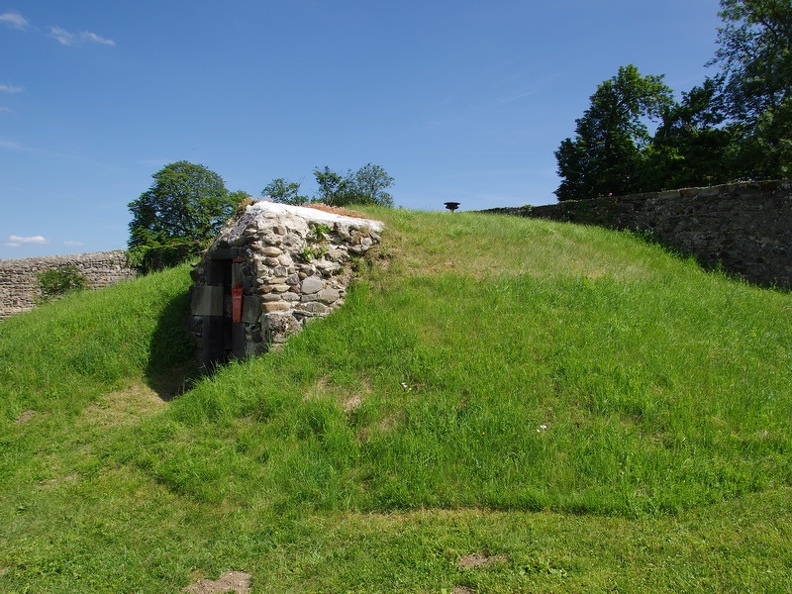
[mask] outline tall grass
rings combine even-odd
[[[144,277],[99,291],[74,293],[55,303],[50,303],[28,313],[10,318],[0,323],[0,418],[11,421],[28,408],[42,412],[76,411],[107,391],[143,374],[149,365],[163,368],[180,363],[190,356],[191,345],[182,329],[187,303],[185,299],[189,280],[186,267],[182,267],[157,276]],[[155,335],[163,340],[157,343]]]
[[[479,592],[544,591],[707,591],[751,587],[782,592],[792,572],[783,544],[789,537],[792,355],[791,296],[710,273],[634,236],[577,226],[505,217],[371,209],[387,226],[378,254],[359,265],[361,274],[342,309],[308,327],[281,350],[221,369],[170,401],[191,369],[191,344],[182,324],[188,309],[188,269],[183,267],[96,292],[79,294],[0,324],[0,591],[177,591],[191,581],[241,567],[253,571],[255,591],[451,591],[456,586]],[[465,570],[455,564],[469,552],[493,559],[492,567]]]
[[[145,277],[99,291],[75,293],[30,312],[0,322],[0,482],[23,489],[42,481],[55,480],[81,472],[91,472],[102,462],[82,454],[103,449],[108,441],[120,436],[101,427],[87,428],[81,417],[91,407],[109,408],[113,393],[137,382],[149,382],[155,375],[189,360],[192,345],[182,328],[188,284],[187,268],[183,268],[153,277]],[[166,354],[153,338],[168,336]],[[183,310],[174,316],[173,307]]]
[[[163,422],[173,429],[138,461],[145,469],[179,491],[217,502],[238,498],[274,505],[307,505],[313,508],[374,510],[482,506],[500,509],[551,510],[631,515],[684,510],[789,482],[792,411],[787,389],[792,379],[789,295],[755,288],[700,271],[693,262],[678,260],[636,238],[589,229],[507,219],[397,213],[394,234],[407,233],[416,220],[417,249],[402,257],[391,254],[391,269],[374,273],[352,291],[344,309],[293,340],[284,351],[226,369],[177,402],[169,414],[152,421],[151,435],[161,435]],[[531,253],[532,249],[555,259],[553,265]],[[524,231],[542,242],[509,236]],[[579,237],[583,248],[573,251],[569,245]]]

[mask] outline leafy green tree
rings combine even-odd
[[[645,120],[657,120],[664,109],[673,104],[671,89],[662,82],[663,76],[642,76],[634,65],[619,68],[617,75],[601,83],[590,98],[591,106],[577,122],[575,139],[566,138],[555,153],[562,182],[555,193],[560,201],[588,199],[611,194],[624,194],[643,191],[647,181],[644,176],[645,149],[651,138]]]
[[[337,195],[346,191],[346,181],[341,175],[329,169],[326,165],[321,171],[318,167],[314,169],[314,174],[318,187],[318,194],[315,199],[326,204],[331,204]]]
[[[243,190],[237,190],[228,194],[228,198],[231,203],[236,207],[244,201],[250,198],[253,199],[248,192]]]
[[[343,177],[332,171],[326,166],[321,170],[317,168],[313,171],[319,188],[318,200],[333,206],[346,206],[352,204],[371,204],[389,207],[393,207],[393,198],[386,190],[393,185],[394,179],[380,166],[370,163],[355,172],[350,171]]]
[[[169,242],[202,241],[212,238],[222,224],[233,212],[235,205],[230,198],[221,177],[203,166],[180,161],[168,165],[153,175],[155,181],[149,189],[128,205],[133,217],[129,227],[130,232],[129,247],[165,244]]]
[[[282,178],[273,179],[262,192],[262,196],[269,196],[273,201],[286,204],[299,205],[311,202],[319,202],[332,206],[340,207],[355,204],[371,204],[393,207],[393,198],[386,190],[393,185],[394,180],[382,167],[369,163],[355,172],[349,171],[343,176],[333,171],[327,166],[313,169],[318,189],[317,195],[311,198],[299,194],[300,182],[288,182]]]
[[[278,203],[294,205],[301,205],[309,202],[309,197],[298,194],[302,183],[298,182],[289,182],[283,178],[274,179],[262,190],[261,195],[266,198],[267,197]]]
[[[393,207],[393,198],[386,190],[394,184],[394,178],[388,175],[386,171],[381,167],[375,164],[369,163],[358,170],[350,180],[350,184],[354,192],[356,204],[372,204],[389,207]]]
[[[682,94],[682,102],[665,107],[662,114],[662,122],[656,131],[651,143],[647,148],[646,182],[651,190],[655,190],[726,183],[734,179],[737,165],[734,153],[735,132],[733,128],[723,126],[726,117],[718,79],[707,79],[704,84]]]
[[[183,161],[179,161],[166,166],[153,175],[154,181],[151,187],[138,198],[128,204],[132,217],[129,227],[130,235],[128,242],[131,263],[146,271],[157,267],[145,264],[152,250],[182,246],[188,248],[179,250],[180,258],[190,257],[214,237],[225,220],[233,213],[242,191],[229,195],[222,179],[218,174],[202,166]],[[172,264],[174,258],[167,256],[164,260]],[[154,261],[160,262],[163,258],[157,257]]]
[[[742,176],[750,178],[784,177],[792,174],[792,3],[788,0],[721,0],[719,13],[724,24],[719,30],[717,54],[710,64],[720,64],[725,84],[724,97],[734,130],[741,133],[742,160],[746,165]]]

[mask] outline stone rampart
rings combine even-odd
[[[750,182],[567,202],[544,206],[494,209],[484,212],[508,214],[594,225],[615,229],[629,229],[650,235],[654,240],[685,255],[692,255],[705,267],[722,266],[724,270],[738,275],[753,283],[792,289],[792,180]]]
[[[110,251],[70,255],[4,260],[0,260],[0,319],[32,309],[40,295],[37,275],[45,271],[74,265],[88,280],[92,289],[101,288],[134,277],[137,273],[127,265],[125,251]]]

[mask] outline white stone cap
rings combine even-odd
[[[297,216],[309,222],[332,225],[337,222],[355,228],[368,228],[379,233],[385,226],[383,222],[366,218],[349,216],[326,211],[317,208],[297,206],[265,201],[258,201],[247,208],[246,213],[255,217],[257,213],[281,216],[285,215]]]

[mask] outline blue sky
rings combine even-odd
[[[303,182],[302,193],[314,193],[313,168],[328,166],[341,174],[374,162],[396,179],[391,191],[397,206],[423,210],[442,210],[444,201],[460,201],[462,210],[554,203],[558,181],[554,151],[571,134],[597,85],[631,62],[644,74],[666,74],[666,82],[679,94],[715,72],[703,66],[715,52],[718,0],[227,0],[223,3],[200,0],[10,0],[0,0],[0,235],[0,259],[125,248],[130,217],[127,205],[153,184],[151,176],[166,164],[185,159],[221,174],[228,188],[256,195],[275,177]]]

